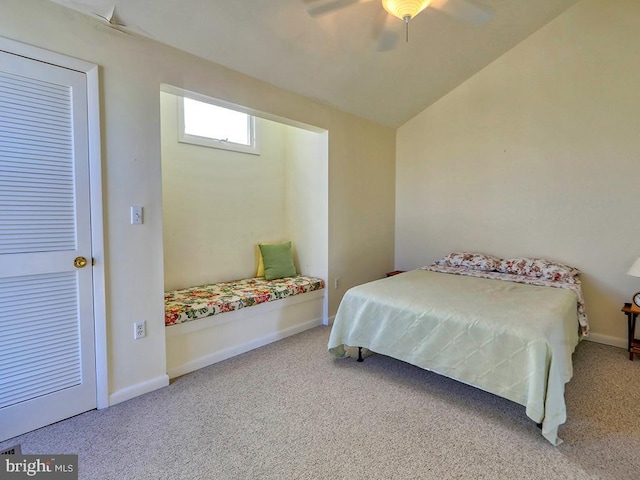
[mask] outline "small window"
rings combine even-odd
[[[203,146],[223,149],[258,155],[259,151],[256,139],[256,124],[254,116],[217,105],[183,97],[179,109],[179,142]]]

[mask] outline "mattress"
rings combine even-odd
[[[525,406],[527,416],[537,423],[542,423],[542,435],[555,446],[561,442],[557,435],[559,425],[566,421],[564,387],[573,375],[571,355],[579,341],[581,328],[578,318],[578,294],[572,289],[516,283],[493,278],[482,278],[423,270],[416,270],[352,288],[345,295],[339,307],[330,336],[328,348],[336,357],[346,356],[345,346],[365,347],[375,352],[392,357],[463,382]]]

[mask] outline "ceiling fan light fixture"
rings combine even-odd
[[[432,0],[382,0],[383,7],[387,12],[396,17],[407,22],[429,6]]]

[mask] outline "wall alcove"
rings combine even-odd
[[[302,125],[215,99],[210,100],[224,107],[254,115],[260,154],[252,154],[179,142],[179,111],[183,96],[207,102],[207,97],[164,85],[160,95],[161,114],[164,287],[171,290],[256,276],[257,244],[292,240],[296,267],[300,273],[328,280],[328,135],[326,131]],[[180,365],[190,361],[183,350],[198,349],[192,345],[196,338],[171,346],[177,341],[167,334],[167,371],[186,371],[178,367],[171,357],[181,356]],[[221,343],[256,345],[250,331],[246,338],[232,333]],[[291,331],[291,320],[277,323],[274,332],[262,332],[262,337],[278,338],[279,329]],[[322,304],[322,322],[328,324],[326,292]]]

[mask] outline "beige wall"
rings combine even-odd
[[[328,239],[327,133],[308,130],[257,117],[256,128],[259,136],[260,156],[178,142],[178,96],[162,91],[161,96],[162,139],[162,193],[164,253],[164,283],[167,290],[255,276],[256,271],[257,243],[271,243],[289,240],[293,242],[296,266],[300,273],[327,279]]]
[[[260,136],[260,155],[256,155],[178,142],[178,96],[162,92],[161,97],[162,127],[162,194],[164,245],[164,286],[168,290],[255,276],[256,269],[256,244],[260,242],[282,241],[288,234],[285,213],[286,178],[285,173],[285,133],[290,127],[268,120],[256,119],[256,126]]]
[[[594,339],[615,344],[626,342],[626,321],[619,309],[640,286],[640,280],[625,273],[640,252],[640,196],[637,169],[640,164],[640,95],[637,90],[640,83],[640,1],[583,0],[399,129],[397,137],[396,226],[396,268],[416,268],[455,250],[481,251],[501,256],[525,255],[547,257],[574,265],[582,270],[587,308]]]
[[[318,133],[288,126],[285,130],[285,175],[286,179],[285,198],[285,223],[287,231],[286,238],[291,240],[295,246],[296,266],[301,273],[327,279],[328,265],[328,180],[327,149],[328,145],[326,133]]]
[[[337,275],[342,278],[342,289],[329,291],[329,313],[334,312],[346,287],[382,276],[393,264],[394,175],[395,133],[392,129],[368,122],[152,41],[109,29],[92,19],[45,0],[3,0],[0,31],[3,36],[101,65],[102,141],[106,231],[109,391],[119,400],[152,385],[166,373],[163,313],[163,269],[160,116],[160,84],[169,84],[328,130],[329,138],[329,285]],[[129,224],[129,205],[144,205],[145,224],[137,227]],[[148,337],[138,341],[132,339],[132,322],[146,318]]]

